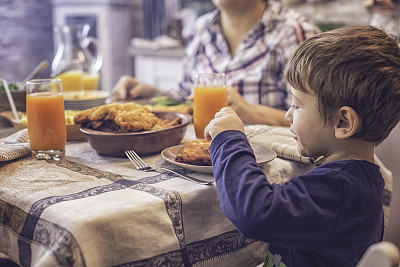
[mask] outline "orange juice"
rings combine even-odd
[[[27,112],[28,132],[30,140],[30,144],[31,150],[36,151],[59,150],[64,149],[66,144],[66,128],[64,104],[62,93],[42,92],[27,94],[26,100],[27,108]]]
[[[83,72],[80,70],[69,70],[55,77],[56,79],[60,79],[62,84],[63,91],[79,91],[84,89],[83,76]]]
[[[211,86],[204,85],[200,86],[194,86],[194,98],[193,113],[194,127],[197,138],[204,138],[204,130],[210,121],[214,118],[216,113],[223,107],[227,106],[227,88],[224,86]]]
[[[83,84],[84,90],[97,90],[98,88],[99,75],[97,74],[95,74],[95,75],[84,72],[82,77],[83,79]]]

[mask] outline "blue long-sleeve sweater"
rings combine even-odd
[[[250,146],[245,135],[238,131],[225,131],[215,137],[210,148],[213,165],[213,170],[220,199],[220,205],[226,215],[245,236],[270,243],[270,249],[271,255],[278,254],[282,257],[282,262],[287,266],[295,267],[322,266],[326,267],[333,266],[355,266],[363,254],[370,245],[382,240],[383,232],[383,216],[382,203],[384,182],[378,166],[366,161],[349,160],[326,163],[303,175],[294,178],[282,186],[275,184],[270,184],[256,162]]]

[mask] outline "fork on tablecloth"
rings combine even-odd
[[[137,153],[133,150],[128,150],[124,152],[128,158],[137,170],[142,171],[157,171],[156,169],[150,166],[146,163],[145,163],[141,157],[139,157]],[[208,185],[214,182],[212,181],[206,181],[182,174],[170,169],[163,167],[158,167],[158,169],[172,173],[182,178],[195,183],[199,184]]]

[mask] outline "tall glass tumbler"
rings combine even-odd
[[[59,79],[38,79],[26,82],[27,97],[26,95],[27,115],[28,133],[30,140],[30,146],[32,154],[32,158],[43,159],[53,159],[58,160],[65,155],[66,135],[65,111],[61,83]]]
[[[216,113],[223,107],[227,106],[227,90],[225,74],[223,73],[213,73],[211,74],[197,74],[195,77],[194,96],[193,117],[195,133],[197,138],[204,138],[204,130],[210,121],[214,118]]]

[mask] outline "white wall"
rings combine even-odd
[[[51,0],[33,0],[27,1],[11,0],[0,1],[0,76],[10,81],[22,81],[40,61],[47,59],[50,63],[54,57],[52,37],[53,32],[52,25]],[[38,77],[43,78],[48,78],[50,74],[50,68],[41,72]]]

